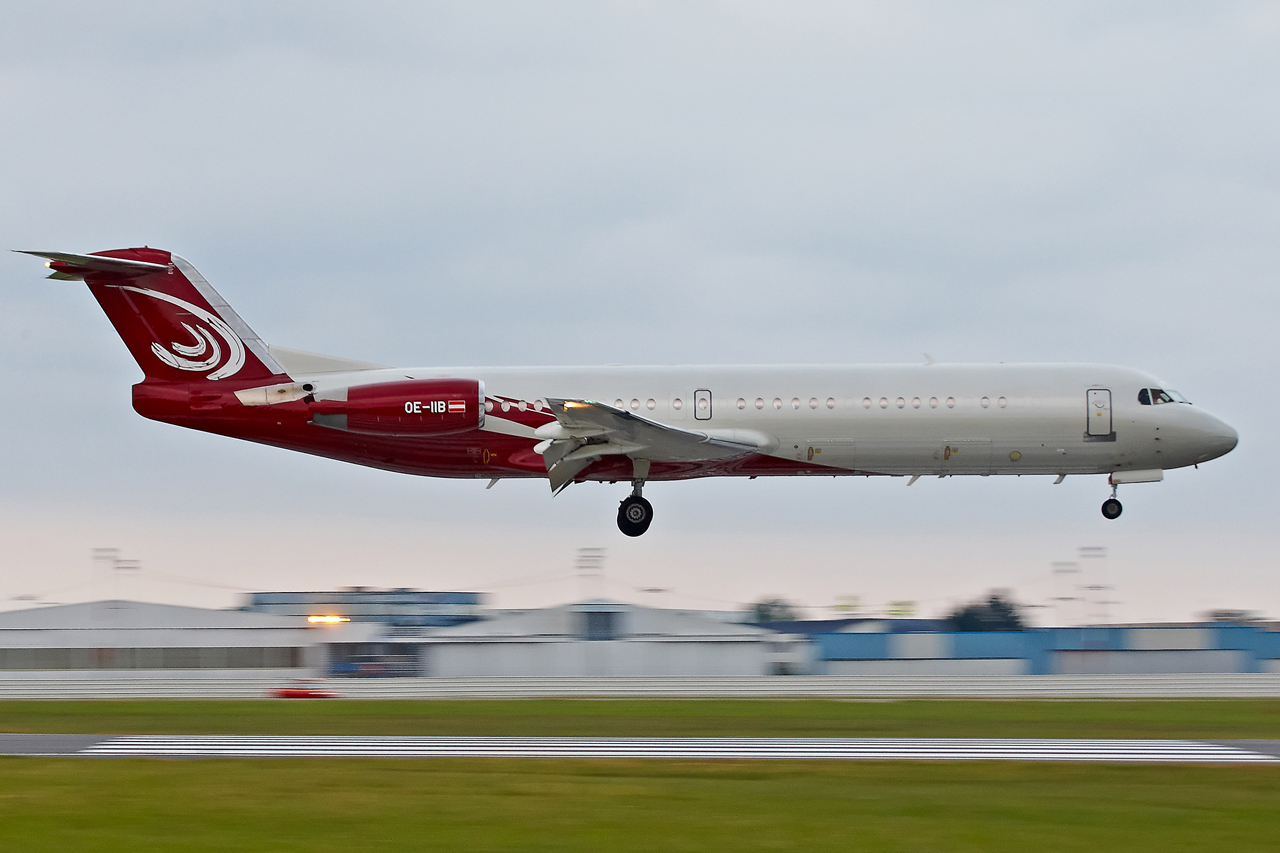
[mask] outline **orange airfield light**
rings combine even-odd
[[[323,624],[335,624],[351,621],[346,617],[334,615],[312,615],[307,617],[308,623]]]

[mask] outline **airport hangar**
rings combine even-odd
[[[1280,627],[1270,623],[1052,628],[1002,632],[952,632],[937,620],[870,618],[747,624],[742,613],[664,609],[609,601],[589,601],[533,610],[487,610],[479,593],[354,589],[325,592],[253,593],[241,610],[218,610],[124,601],[106,601],[38,607],[0,613],[0,679],[129,676],[280,679],[321,676],[382,677],[479,677],[842,675],[968,675],[1206,673],[1280,673]]]
[[[324,676],[419,676],[760,675],[809,670],[807,639],[693,612],[668,610],[609,602],[587,602],[529,611],[482,611],[479,594],[357,590],[322,593],[268,593],[252,596],[245,610],[217,610],[117,600],[41,607],[0,613],[0,678],[138,676],[216,678],[290,678]]]

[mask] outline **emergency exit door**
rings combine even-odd
[[[695,391],[694,400],[694,415],[696,420],[709,420],[712,416],[712,396],[710,390],[700,389]]]
[[[1113,431],[1112,421],[1111,392],[1106,389],[1088,389],[1087,394],[1087,408],[1088,412],[1087,435],[1092,436],[1110,436]]]

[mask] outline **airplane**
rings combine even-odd
[[[52,280],[84,280],[144,373],[143,381],[133,386],[133,407],[144,418],[390,471],[426,476],[475,479],[546,478],[554,495],[582,481],[627,482],[632,492],[619,503],[617,526],[625,536],[641,536],[652,524],[653,506],[642,496],[646,482],[707,477],[866,476],[930,477],[1032,475],[1107,475],[1111,493],[1101,506],[1105,519],[1119,518],[1118,486],[1161,481],[1166,470],[1201,464],[1230,452],[1239,440],[1236,431],[1156,379],[1132,368],[1095,364],[942,364],[818,366],[392,367],[267,345],[188,261],[167,251],[145,247],[91,253],[25,252],[46,259]]]

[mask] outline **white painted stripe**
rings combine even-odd
[[[580,677],[538,678],[516,677],[333,679],[325,685],[349,699],[599,697],[689,697],[700,698],[779,697],[871,697],[894,698],[923,697],[1022,698],[1078,697],[1083,698],[1280,697],[1280,671],[1273,673],[1141,675],[1041,675],[1031,676],[967,675],[953,676],[891,675],[647,677]],[[218,674],[210,671],[194,671],[163,677],[139,676],[134,672],[62,673],[9,671],[0,674],[0,699],[136,698],[262,698],[304,672]]]
[[[1087,761],[1143,763],[1280,763],[1278,758],[1230,746],[1195,741],[1114,739],[774,738],[530,738],[508,737],[416,737],[133,735],[113,738],[84,749],[81,754],[101,756],[383,757],[618,758],[713,759],[758,759]]]

